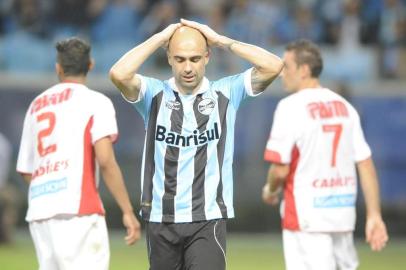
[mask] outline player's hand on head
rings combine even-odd
[[[127,245],[132,245],[140,239],[141,235],[141,228],[140,224],[138,220],[135,216],[133,212],[129,213],[124,213],[123,216],[123,223],[127,230],[127,234],[124,239]]]
[[[212,45],[216,46],[220,46],[219,41],[220,43],[221,36],[208,26],[197,22],[184,19],[181,19],[181,24],[187,26],[194,28],[200,31],[206,38],[209,46],[213,46]]]
[[[159,34],[163,42],[162,47],[166,49],[168,47],[169,41],[174,33],[181,25],[181,23],[173,23],[175,24],[171,24],[161,31]]]
[[[379,251],[383,249],[385,247],[388,240],[389,239],[387,231],[386,226],[381,217],[374,217],[370,218],[367,218],[366,226],[365,230],[366,236],[366,241],[370,246],[373,251]]]

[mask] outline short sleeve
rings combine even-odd
[[[368,144],[365,139],[363,131],[361,126],[359,114],[354,110],[355,112],[354,122],[353,135],[353,142],[354,156],[354,160],[357,162],[364,160],[370,157],[371,155],[371,150]]]
[[[293,148],[295,144],[295,132],[294,128],[295,126],[294,119],[290,115],[287,104],[282,101],[278,105],[275,111],[274,116],[273,122],[269,138],[267,142],[266,147],[264,154],[264,159],[269,162],[273,163],[284,164],[289,164],[291,160],[291,153]]]
[[[222,92],[225,96],[229,98],[235,109],[237,109],[243,100],[248,97],[253,97],[259,95],[253,93],[251,82],[251,78],[252,68],[251,68],[242,73],[231,76],[226,77],[214,82],[214,88]]]
[[[156,94],[163,90],[165,86],[163,81],[156,79],[144,76],[137,74],[141,81],[141,87],[138,99],[135,101],[130,101],[123,96],[126,101],[133,104],[133,105],[143,118],[145,123],[147,121],[153,98]]]
[[[96,106],[94,115],[93,116],[93,125],[91,129],[92,142],[93,144],[98,140],[104,137],[109,136],[114,143],[118,137],[118,130],[117,126],[115,110],[113,105],[110,99],[103,95]]]
[[[35,143],[34,141],[36,137],[33,133],[33,126],[32,128],[30,109],[28,109],[26,113],[23,126],[23,130],[21,138],[19,151],[17,161],[17,166],[16,170],[20,173],[26,173],[30,174],[33,173],[34,167],[33,169],[34,163],[34,152],[35,146],[34,148]]]

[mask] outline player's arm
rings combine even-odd
[[[385,224],[383,220],[382,220],[380,204],[379,185],[375,167],[372,158],[368,158],[368,159],[358,162],[357,166],[360,178],[361,187],[364,195],[367,213],[367,218],[365,231],[366,235],[366,240],[369,244],[372,250],[377,251],[381,250],[386,244],[388,240],[388,236]]]
[[[162,31],[154,35],[139,45],[129,51],[114,64],[110,70],[110,78],[115,85],[128,100],[135,101],[138,99],[141,86],[141,81],[136,74],[140,67],[147,59],[151,55],[159,48],[166,45],[173,34],[180,25],[179,23],[170,25]]]
[[[197,22],[182,19],[180,23],[197,29],[204,34],[208,41],[208,44],[229,50],[238,56],[250,62],[254,67],[251,76],[251,83],[254,94],[264,91],[267,87],[279,74],[282,70],[283,66],[283,61],[277,56],[264,49],[257,46],[237,41],[225,36],[220,35],[206,25],[201,24]]]
[[[289,165],[283,164],[277,164],[275,163],[270,166],[268,171],[266,184],[264,186],[262,192],[262,198],[265,203],[272,205],[276,205],[279,201],[279,195],[283,188],[283,186],[289,173]]]
[[[23,178],[24,179],[26,183],[30,184],[32,178],[32,174],[26,173],[20,173]]]
[[[123,223],[127,230],[127,235],[125,238],[127,244],[132,245],[140,238],[140,225],[134,214],[132,206],[124,183],[121,171],[116,161],[111,140],[108,136],[98,140],[94,145],[96,159],[100,167],[103,178],[107,187],[118,204],[123,214]]]

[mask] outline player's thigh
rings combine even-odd
[[[342,233],[334,233],[333,236],[334,256],[335,256],[338,267],[339,270],[354,270],[358,268],[359,262],[356,250],[354,245],[353,234],[352,232],[346,232]]]
[[[187,244],[185,252],[185,269],[190,270],[204,270],[208,269],[213,270],[224,270],[226,267],[226,220],[213,220],[211,221],[207,221],[205,225],[195,233]]]
[[[53,270],[58,269],[57,263],[55,255],[53,248],[52,239],[48,226],[48,221],[43,221],[39,222],[29,222],[29,228],[30,232],[34,245],[40,270]]]
[[[175,228],[176,224],[155,223],[151,222],[146,222],[146,236],[148,256],[150,266],[150,270],[178,270],[182,269],[183,265],[183,249],[182,240]]]
[[[108,235],[105,219],[103,216],[95,215],[88,216],[83,216],[66,219],[59,219],[53,220],[52,233],[53,240],[57,256],[58,264],[61,270],[67,269],[79,269],[77,270],[94,269],[107,270],[109,267],[109,261],[110,257]]]
[[[283,231],[283,245],[286,269],[291,270],[303,269],[304,270],[336,270],[335,257],[334,259],[332,238],[329,234],[321,233],[312,233],[284,230]]]

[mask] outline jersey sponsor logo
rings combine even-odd
[[[165,105],[166,105],[167,108],[171,110],[175,110],[178,111],[180,109],[181,105],[181,103],[175,100],[176,101],[166,101]]]
[[[72,95],[72,91],[69,87],[61,92],[52,94],[50,95],[44,95],[36,99],[35,100],[31,108],[31,114],[32,114],[41,110],[51,105],[56,105],[64,102],[69,100]]]
[[[331,188],[349,186],[355,186],[356,184],[356,179],[353,177],[349,176],[347,177],[337,177],[333,178],[315,179],[312,183],[313,187],[316,188]]]
[[[318,197],[314,197],[313,204],[315,208],[333,208],[348,207],[352,207],[355,205],[356,197],[356,196],[353,192],[349,194],[331,195]]]
[[[184,135],[174,132],[170,132],[172,131],[167,132],[167,130],[164,126],[158,125],[157,126],[155,139],[166,143],[169,145],[177,146],[179,147],[198,146],[206,144],[211,141],[220,139],[220,137],[217,123],[214,123],[214,127],[210,130],[206,130],[200,133],[197,129],[193,131],[193,134],[188,135]]]
[[[65,176],[64,178],[48,181],[45,183],[37,185],[34,185],[30,187],[30,199],[33,199],[41,196],[58,192],[66,189],[67,187],[67,179]]]
[[[34,172],[32,176],[32,180],[34,180],[38,177],[48,174],[57,172],[68,169],[69,165],[69,160],[60,160],[62,161],[57,161],[52,163],[49,161],[43,166],[41,166],[34,170]]]
[[[213,99],[209,98],[204,98],[206,99],[202,99],[198,104],[198,111],[202,114],[206,115],[210,115],[213,110],[214,110],[215,106],[215,102]]]
[[[307,108],[308,112],[313,119],[324,119],[336,117],[348,117],[348,111],[346,106],[343,102],[338,100],[333,100],[335,101],[321,102],[312,102],[307,105]]]

